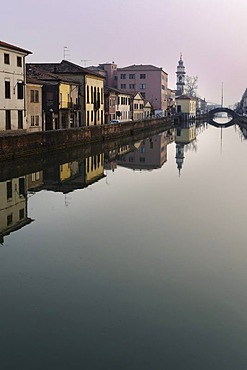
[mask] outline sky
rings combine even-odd
[[[221,104],[222,85],[223,91],[224,106],[231,106],[240,100],[247,86],[247,0],[85,0],[72,0],[68,1],[46,0],[36,2],[29,0],[4,1],[1,5],[0,20],[0,40],[7,42],[31,51],[32,55],[26,58],[26,62],[60,62],[64,57],[72,62],[85,66],[114,61],[120,68],[133,64],[151,64],[161,68],[168,73],[168,88],[176,89],[176,70],[179,58],[182,53],[187,76],[198,76],[198,95],[206,101]]]

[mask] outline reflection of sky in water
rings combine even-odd
[[[168,145],[167,161],[161,169],[150,171],[136,171],[119,167],[113,172],[105,170],[106,177],[86,188],[66,195],[42,191],[28,199],[29,216],[36,220],[32,224],[6,237],[4,245],[0,251],[1,331],[2,364],[4,369],[24,368],[29,369],[57,368],[62,369],[187,369],[244,369],[247,361],[246,350],[247,323],[246,318],[247,297],[245,293],[247,277],[246,268],[247,256],[245,236],[246,232],[246,192],[247,174],[245,162],[247,147],[245,141],[240,141],[239,131],[233,127],[223,130],[210,127],[197,136],[195,147],[184,151],[185,157],[180,177],[176,168],[174,143]]]

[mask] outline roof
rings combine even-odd
[[[0,47],[1,47],[12,50],[27,54],[28,56],[28,54],[32,54],[32,52],[22,48],[16,46],[2,41],[0,41]]]
[[[36,78],[31,77],[27,76],[26,79],[26,83],[31,84],[42,85],[42,82]]]
[[[84,75],[88,74],[99,77],[102,79],[105,78],[100,74],[95,72],[75,64],[71,62],[66,60],[63,60],[59,63],[31,63],[28,65],[32,66],[37,67],[43,70],[51,73],[60,74],[84,74]]]
[[[26,67],[27,74],[27,78],[30,78],[35,79],[40,81],[59,82],[66,82],[71,84],[71,83],[79,85],[78,81],[73,81],[69,79],[62,75],[49,72],[43,69],[36,65],[31,64],[27,64]]]
[[[145,65],[141,64],[139,65],[133,64],[135,65],[126,66],[128,67],[117,68],[117,70],[122,71],[134,70],[139,71],[163,71],[165,74],[166,72],[161,68],[163,67],[158,67],[151,65]]]
[[[175,99],[177,100],[177,99],[192,100],[196,100],[196,97],[191,96],[187,95],[184,94],[184,95],[177,96]]]
[[[105,89],[106,93],[107,91],[111,92],[110,91],[117,93],[115,94],[123,94],[131,96],[132,94],[132,93],[119,89],[108,86],[106,86]]]

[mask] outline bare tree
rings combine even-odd
[[[198,82],[198,76],[186,76],[185,87],[185,91],[186,95],[192,96],[195,97],[197,96]]]

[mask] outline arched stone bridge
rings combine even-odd
[[[208,116],[212,119],[214,118],[215,114],[220,113],[226,113],[232,117],[232,119],[238,119],[239,117],[239,115],[234,111],[228,108],[223,107],[219,107],[214,109],[213,109],[208,112]]]
[[[226,128],[231,126],[239,122],[239,120],[241,117],[234,111],[228,108],[222,107],[217,108],[213,109],[207,113],[208,119],[208,123],[216,127],[224,127]],[[223,123],[219,123],[214,120],[215,116],[218,113],[226,113],[230,116],[233,117],[227,122]]]

